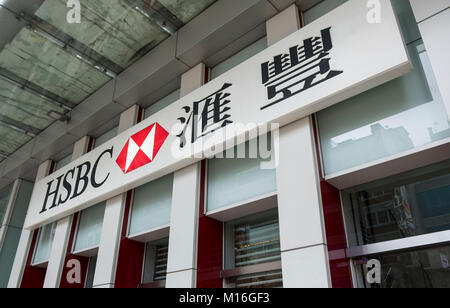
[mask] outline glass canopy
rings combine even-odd
[[[0,51],[0,162],[6,158],[49,126],[55,121],[54,114],[66,114],[98,89],[202,12],[217,0],[80,0],[81,8],[81,23],[68,24],[66,16],[69,11],[66,0],[50,0],[40,1],[40,6],[36,9],[30,4],[30,9],[34,14],[19,11],[12,5],[13,1],[0,0],[0,18],[9,14],[28,25],[18,32]]]

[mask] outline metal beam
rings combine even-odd
[[[71,102],[64,98],[45,89],[34,83],[20,77],[6,69],[0,67],[0,78],[21,88],[26,91],[42,98],[69,111],[73,110],[76,105],[75,103]]]
[[[124,2],[134,9],[136,10],[146,17],[151,21],[157,25],[164,31],[173,36],[184,24],[178,17],[173,14],[164,6],[160,2],[156,1],[146,0],[124,0]]]
[[[0,4],[0,8],[1,6],[20,20],[24,20],[27,23],[30,30],[59,46],[60,48],[94,68],[101,71],[109,77],[114,78],[125,69],[105,57],[96,51],[67,34],[63,32],[53,25],[35,15],[31,15],[25,12],[16,12]]]
[[[18,121],[3,115],[0,115],[0,122],[12,129],[34,138],[35,137],[42,131],[34,127],[30,126]]]

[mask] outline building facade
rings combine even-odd
[[[450,63],[446,52],[450,47],[450,0],[390,0],[376,1],[338,0],[232,0],[140,1],[136,8],[127,1],[81,1],[80,23],[68,23],[66,0],[0,2],[0,21],[10,28],[0,42],[3,49],[0,55],[0,128],[4,136],[0,151],[0,288],[292,288],[303,287],[338,288],[367,288],[450,287]],[[350,92],[338,87],[333,95],[325,95],[330,79],[339,84],[339,74],[361,75],[358,66],[349,71],[322,59],[318,68],[328,74],[319,87],[326,97],[310,108],[283,115],[279,129],[246,139],[225,151],[215,151],[216,156],[158,166],[166,150],[163,140],[174,134],[159,126],[186,99],[197,98],[229,76],[244,76],[255,58],[287,45],[296,33],[302,37],[304,58],[338,56],[331,49],[339,49],[339,40],[347,40],[347,62],[364,63],[362,71],[394,59],[393,46],[402,46],[409,56],[406,62],[352,84]],[[218,90],[214,106],[207,95],[203,121],[226,127],[227,96]],[[320,26],[327,23],[351,25],[353,8],[364,11],[365,27],[350,28],[342,35]],[[181,141],[181,147],[204,136],[193,136],[208,125],[197,122]],[[389,10],[395,15],[392,31],[381,32],[387,41],[378,42],[376,27],[386,26]],[[236,96],[256,92],[251,80],[231,85],[242,88]],[[292,53],[278,57],[281,73],[288,65],[295,67]],[[277,72],[277,56],[267,67],[267,78]],[[242,100],[236,108],[245,113],[253,102]],[[379,47],[370,54],[357,52],[370,44]],[[141,132],[154,136],[149,150]],[[104,161],[114,156],[115,175]],[[314,78],[308,88],[307,78],[301,91],[314,90]],[[390,40],[397,26],[401,35],[394,42]],[[304,103],[292,96],[293,106]],[[251,155],[253,148],[268,150]],[[194,119],[187,117],[180,120],[183,125]],[[220,117],[210,110],[221,110]]]

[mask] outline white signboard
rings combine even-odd
[[[223,150],[222,146],[234,145],[235,136],[226,135],[222,140],[216,137],[237,125],[277,123],[283,126],[411,71],[411,64],[390,1],[381,0],[381,13],[379,23],[368,18],[367,1],[351,0],[338,8],[181,99],[103,145],[35,184],[31,202],[25,224],[26,228],[33,229],[84,209],[88,207],[201,160],[204,151],[216,146],[215,151]],[[234,134],[243,137],[250,130],[249,126]],[[195,155],[186,155],[192,151]]]

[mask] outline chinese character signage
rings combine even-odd
[[[315,37],[304,40],[302,46],[296,45],[289,48],[288,53],[279,54],[274,57],[272,62],[266,62],[261,65],[262,77],[262,82],[267,89],[268,103],[260,109],[265,109],[293,96],[343,73],[343,71],[337,70],[332,70],[330,66],[330,52],[333,47],[330,27],[321,31],[320,37]]]
[[[398,77],[410,71],[411,65],[390,0],[380,0],[382,8],[381,24],[369,23],[366,18],[367,10],[364,1],[350,0],[341,6],[194,91],[164,109],[51,175],[36,183],[25,225],[29,230],[67,216],[204,159],[206,152],[223,151],[224,144],[228,148],[236,146],[232,141],[244,142],[254,125],[276,124],[281,127]]]

